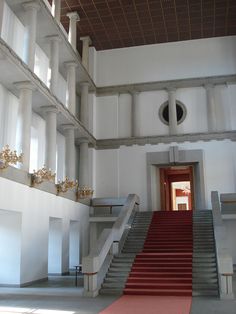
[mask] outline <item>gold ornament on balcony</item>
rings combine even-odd
[[[32,185],[44,183],[42,182],[46,181],[50,181],[54,183],[55,183],[55,175],[57,175],[50,170],[52,169],[46,169],[45,165],[44,167],[38,170],[37,173],[34,169],[32,176]]]
[[[78,197],[79,199],[92,198],[94,191],[94,189],[93,191],[90,187],[84,186],[86,187],[82,187],[78,189]]]
[[[57,190],[57,194],[61,193],[65,193],[70,189],[76,188],[77,190],[78,186],[78,182],[77,180],[75,181],[70,181],[68,177],[66,177],[64,181],[58,181],[58,184],[56,184]]]
[[[23,162],[23,154],[17,155],[16,150],[12,151],[11,149],[10,151],[9,145],[6,145],[0,153],[0,169],[5,169],[11,164],[17,164],[18,162],[21,163]]]

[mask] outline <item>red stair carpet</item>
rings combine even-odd
[[[142,252],[137,254],[128,277],[124,291],[124,295],[99,314],[189,314],[191,309],[192,293],[192,257],[193,247],[192,224],[192,211],[159,211],[153,213],[153,217],[149,228]]]
[[[131,271],[127,280],[124,295],[147,295],[170,296],[192,296],[192,254],[193,248],[192,225],[192,211],[158,211],[153,213],[153,217],[149,228],[142,252],[136,255]]]

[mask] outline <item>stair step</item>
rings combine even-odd
[[[202,290],[196,289],[198,290],[193,290],[192,292],[192,296],[218,296],[219,292],[218,294],[218,289],[216,290]]]
[[[118,288],[123,290],[125,286],[125,281],[124,283],[120,282],[116,281],[118,282],[106,282],[102,284],[102,288],[112,288],[110,289],[114,288]]]
[[[165,271],[167,272],[145,272],[139,273],[141,272],[136,272],[132,271],[129,276],[129,278],[141,277],[145,277],[145,278],[149,277],[154,278],[192,278],[192,272],[180,272],[176,273]]]
[[[186,289],[192,289],[192,284],[186,283],[181,283],[181,278],[179,283],[172,283],[174,282],[168,283],[130,283],[126,283],[125,288],[126,289],[155,289],[153,290],[160,289],[177,289],[181,290]]]
[[[119,282],[125,284],[127,280],[126,279],[125,277],[105,277],[104,282],[105,283],[114,283]]]
[[[123,289],[119,288],[102,288],[99,290],[99,294],[104,295],[122,295],[123,293]]]
[[[132,224],[125,241],[121,254],[116,255],[113,259],[101,289],[101,294],[121,294],[124,288],[124,294],[151,295],[207,295],[218,296],[218,280],[215,250],[214,230],[212,220],[212,211],[202,210],[198,210],[193,212],[167,212],[163,211],[153,212],[142,212],[136,213],[132,220]]]
[[[127,279],[127,283],[147,282],[148,283],[179,283],[180,281],[184,283],[191,283],[192,285],[192,278],[162,278],[140,277],[130,277]]]
[[[183,290],[165,289],[126,289],[124,291],[125,296],[126,295],[151,295],[170,296],[191,296],[192,294],[192,290],[190,289]]]

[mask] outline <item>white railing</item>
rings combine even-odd
[[[98,274],[109,252],[112,252],[112,254],[117,254],[119,250],[119,242],[125,229],[127,223],[130,217],[132,212],[135,208],[135,205],[139,205],[140,201],[138,196],[134,194],[130,194],[127,198],[116,221],[111,229],[104,229],[93,249],[90,252],[90,254],[82,259],[82,271],[84,274],[84,295],[89,296],[95,297],[98,293],[99,288],[98,281]]]
[[[211,192],[211,197],[213,217],[214,230],[216,247],[217,262],[218,270],[218,274],[220,290],[220,298],[224,299],[234,298],[232,285],[233,267],[233,262],[232,257],[229,252],[227,245],[226,230],[222,220],[221,213],[221,209],[218,192],[216,191]]]

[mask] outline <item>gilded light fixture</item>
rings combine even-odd
[[[9,145],[6,145],[0,153],[0,161],[1,161],[0,165],[0,169],[5,169],[11,164],[17,164],[18,162],[22,163],[23,159],[23,154],[17,155],[16,150],[12,151],[10,150]]]
[[[86,186],[84,187],[82,187],[78,189],[78,197],[79,199],[90,198],[93,196],[94,190],[93,190],[90,188]]]
[[[76,188],[77,190],[78,186],[78,182],[77,180],[75,181],[70,181],[68,177],[66,177],[65,180],[60,182],[60,180],[57,185],[56,183],[57,191],[58,195],[60,193],[65,193],[70,189]]]
[[[51,169],[46,169],[45,165],[43,168],[38,170],[37,173],[34,169],[32,176],[32,185],[36,184],[40,184],[45,181],[50,181],[55,183],[55,173],[52,173]]]

